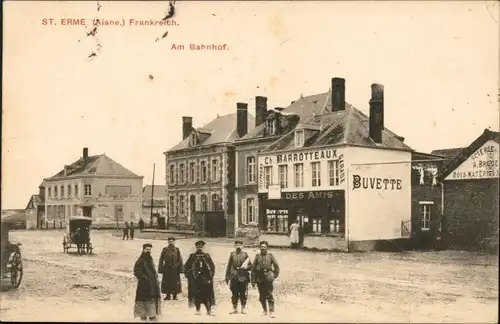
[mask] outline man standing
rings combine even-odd
[[[250,279],[249,271],[252,269],[252,264],[247,253],[242,251],[243,243],[241,240],[236,240],[235,243],[236,252],[231,252],[226,270],[225,280],[226,284],[229,284],[232,295],[231,302],[232,300],[233,310],[230,314],[237,314],[238,312],[237,308],[239,299],[241,306],[241,313],[246,314],[245,308],[246,306],[248,294],[248,286]]]
[[[168,246],[163,249],[160,256],[158,272],[163,274],[162,275],[161,292],[166,294],[164,300],[170,300],[172,295],[173,300],[177,300],[177,296],[181,291],[181,283],[180,274],[184,272],[182,259],[180,251],[175,245],[175,237],[168,237]]]
[[[159,288],[158,277],[151,254],[152,245],[148,243],[143,245],[143,250],[140,256],[134,266],[134,275],[138,280],[135,299],[134,317],[139,317],[143,320],[157,320],[157,318],[161,313],[161,297]]]
[[[125,227],[123,229],[123,236],[122,240],[125,240],[125,237],[128,241],[129,237],[129,226],[127,220],[125,223]]]
[[[130,234],[130,239],[132,240],[134,239],[134,235],[135,227],[133,222],[130,222],[130,230],[129,228]]]
[[[278,277],[280,270],[279,266],[274,256],[267,251],[268,247],[267,241],[260,241],[260,253],[256,255],[251,275],[252,275],[252,285],[254,288],[257,283],[259,294],[259,299],[263,308],[264,315],[267,315],[268,307],[269,306],[270,317],[274,319],[274,313],[275,309],[273,293],[273,282]]]
[[[188,280],[188,301],[190,307],[195,306],[197,315],[200,315],[201,303],[205,306],[208,315],[214,315],[212,309],[215,303],[213,280],[215,272],[215,266],[209,254],[204,252],[203,249],[205,242],[201,240],[195,243],[196,248],[196,252],[191,253],[184,267],[184,271],[185,275]]]

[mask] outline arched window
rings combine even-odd
[[[201,204],[201,211],[206,211],[208,207],[207,205],[208,201],[207,200],[207,196],[203,194],[202,196],[201,194],[201,200],[200,198]]]

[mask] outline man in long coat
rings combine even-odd
[[[231,252],[226,269],[225,282],[230,285],[230,289],[232,293],[231,302],[232,300],[233,310],[230,314],[237,314],[238,300],[241,304],[241,313],[246,314],[245,308],[247,303],[248,293],[248,285],[250,281],[250,277],[249,272],[252,268],[252,264],[249,256],[246,252],[242,251],[243,243],[241,240],[235,240],[235,251]]]
[[[139,317],[143,320],[156,320],[161,314],[161,298],[158,280],[158,277],[151,254],[152,245],[147,243],[143,245],[143,250],[140,256],[134,266],[134,275],[138,280],[135,299],[134,317]]]
[[[167,295],[164,300],[170,300],[172,295],[173,300],[177,300],[177,295],[181,293],[181,281],[180,274],[184,272],[183,262],[180,251],[175,245],[175,238],[171,236],[168,240],[168,246],[163,249],[160,256],[159,263],[158,272],[163,274],[162,275],[161,292]]]
[[[201,304],[205,306],[208,315],[214,315],[213,311],[213,307],[215,304],[215,298],[213,280],[215,273],[215,266],[209,254],[204,252],[203,249],[205,242],[200,240],[195,243],[196,248],[196,252],[190,254],[189,257],[184,266],[184,271],[185,275],[188,280],[188,297],[189,307],[196,306],[196,315],[200,315]]]

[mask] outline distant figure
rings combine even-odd
[[[162,249],[159,262],[158,272],[162,273],[161,292],[166,294],[164,300],[177,299],[177,295],[182,292],[180,274],[184,272],[184,266],[180,251],[175,245],[175,238],[171,236],[168,240],[168,246]]]
[[[201,240],[195,243],[196,249],[196,253],[191,253],[184,267],[185,275],[188,280],[188,302],[190,307],[195,306],[196,308],[196,315],[200,315],[201,306],[202,304],[206,307],[207,314],[213,316],[214,314],[212,309],[215,304],[215,300],[213,279],[215,274],[215,266],[209,254],[204,252],[203,249],[205,242]]]
[[[160,314],[161,316],[161,298],[158,280],[158,277],[151,254],[152,245],[148,243],[143,245],[143,250],[140,256],[134,266],[134,275],[138,280],[135,299],[134,312],[134,318],[140,317],[141,320],[145,321],[149,319],[155,321]]]
[[[290,239],[291,247],[293,248],[297,248],[299,247],[300,239],[299,233],[300,229],[299,220],[297,219],[290,227]]]
[[[142,218],[140,218],[139,222],[139,226],[140,232],[142,232],[145,226],[145,224]]]
[[[132,240],[134,239],[134,235],[135,227],[133,222],[130,222],[130,230],[129,228],[130,234],[130,239]]]
[[[129,225],[127,221],[125,223],[125,227],[123,229],[123,236],[122,240],[125,240],[125,237],[128,241],[129,237]]]
[[[274,318],[275,304],[273,294],[273,283],[280,273],[280,268],[274,256],[267,251],[268,247],[267,241],[260,241],[260,253],[256,255],[251,275],[252,285],[254,288],[256,284],[259,292],[259,297],[263,310],[264,315],[267,315],[267,311],[269,310],[271,318]]]

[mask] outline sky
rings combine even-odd
[[[152,163],[156,164],[155,184],[165,184],[165,161],[163,153],[182,139],[181,116],[193,116],[194,127],[200,127],[217,116],[236,112],[236,102],[248,102],[250,113],[254,114],[254,96],[268,96],[268,107],[285,107],[298,97],[328,91],[332,77],[346,78],[346,101],[367,114],[371,83],[377,82],[385,85],[385,126],[404,138],[409,147],[428,153],[435,149],[467,146],[487,128],[499,131],[499,3],[482,1],[341,2],[301,1],[288,2],[176,1],[174,18],[178,26],[129,26],[129,20],[162,20],[168,8],[167,2],[127,1],[99,2],[90,1],[80,2],[56,2],[4,1],[3,42],[2,208],[25,208],[31,195],[37,193],[40,183],[80,157],[83,147],[88,147],[90,155],[104,153],[137,174],[144,176],[144,184],[152,184]],[[217,51],[172,50],[172,44],[227,44],[227,50]],[[100,26],[95,37],[86,37],[93,18],[124,21],[126,26]],[[62,26],[61,18],[86,19],[88,26]],[[52,18],[58,25],[42,25],[43,18]],[[96,57],[87,57],[97,51]]]

